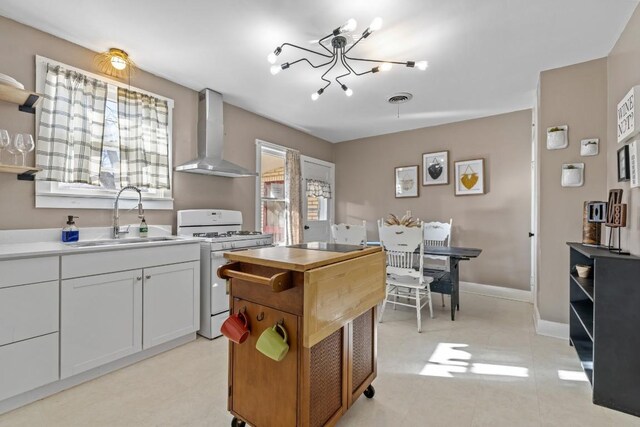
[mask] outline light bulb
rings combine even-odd
[[[355,30],[357,26],[357,22],[355,19],[351,18],[344,24],[340,27],[340,32],[350,32]]]
[[[311,95],[311,99],[314,101],[316,101],[319,97],[320,95],[316,92],[315,92]]]
[[[420,61],[415,63],[415,67],[421,70],[426,70],[428,66],[428,62],[426,61]]]
[[[276,75],[277,74],[281,71],[282,71],[282,67],[279,65],[273,65],[270,67],[270,71],[272,75]]]
[[[267,57],[268,62],[272,64],[276,63],[277,57],[272,51]]]
[[[353,92],[351,88],[347,88],[345,91],[346,96],[350,97],[351,95],[352,97]]]
[[[123,70],[126,68],[127,64],[125,60],[119,56],[112,56],[110,60],[112,66],[117,70]]]
[[[380,66],[380,71],[387,71],[391,70],[392,66],[392,64],[390,63],[382,63]]]
[[[382,18],[379,17],[375,17],[369,26],[369,29],[372,31],[376,31],[380,29],[382,25]]]

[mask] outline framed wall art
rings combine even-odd
[[[629,181],[630,177],[629,156],[629,146],[625,145],[617,151],[617,162],[618,182]]]
[[[439,185],[448,184],[449,171],[448,170],[448,151],[428,153],[423,154],[423,180],[422,185],[426,186],[429,185]]]
[[[395,198],[415,197],[419,197],[419,180],[418,165],[398,167],[395,168]]]
[[[485,190],[484,163],[484,159],[475,159],[473,160],[459,161],[455,162],[454,171],[455,169],[455,195],[475,195],[484,194]]]

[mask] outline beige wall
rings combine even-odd
[[[538,122],[539,218],[538,285],[537,289],[538,309],[543,320],[568,323],[568,271],[569,265],[567,241],[582,241],[582,218],[583,202],[587,200],[606,200],[607,135],[606,110],[607,86],[607,65],[606,58],[542,72],[540,76],[538,107]],[[564,188],[560,185],[562,163],[585,163],[585,185],[577,188]],[[568,125],[569,147],[561,150],[546,150],[546,128],[557,125]],[[598,156],[580,157],[580,140],[586,138],[600,138],[600,152]]]
[[[616,188],[622,188],[624,203],[628,204],[627,228],[622,229],[622,247],[630,250],[635,255],[640,255],[640,188],[631,190],[628,182],[617,182],[617,151],[622,145],[617,143],[616,122],[616,112],[617,104],[632,87],[640,84],[640,7],[638,7],[608,57],[608,107],[606,113],[608,121],[608,140],[612,142],[607,146],[607,181],[609,189]]]
[[[0,72],[11,75],[30,89],[35,88],[35,55],[39,54],[82,69],[95,72],[93,61],[95,53],[79,46],[7,19],[0,16]],[[224,110],[225,142],[225,158],[251,169],[255,169],[255,138],[298,149],[304,154],[332,162],[333,145],[327,142],[225,103]],[[38,228],[61,227],[64,223],[65,215],[73,213],[81,218],[77,223],[81,226],[109,225],[110,221],[110,210],[35,209],[34,183],[18,181],[14,175],[0,174],[0,229]],[[174,187],[175,209],[198,208],[216,208],[237,209],[243,211],[245,227],[253,229],[255,212],[255,180],[248,178],[233,179],[180,173],[174,173]],[[131,85],[171,98],[175,100],[173,139],[173,158],[176,165],[196,157],[197,92],[145,72],[137,71]],[[17,106],[0,101],[0,128],[5,128],[12,132],[34,132],[34,115],[17,112]],[[147,211],[147,218],[150,223],[175,225],[175,211]],[[33,152],[28,161],[33,165]],[[122,221],[129,221],[124,214]]]
[[[369,238],[377,237],[376,220],[390,213],[402,214],[411,209],[413,216],[425,220],[447,220],[452,217],[454,228],[452,241],[454,245],[483,248],[483,252],[479,259],[465,262],[461,269],[461,279],[465,281],[529,290],[530,254],[528,235],[530,223],[530,166],[532,113],[530,109],[491,117],[344,142],[336,145],[334,156],[336,162],[337,198],[336,215],[338,221],[356,223],[364,219],[368,221]],[[419,165],[422,172],[422,153],[449,150],[450,170],[449,185],[420,187],[420,198],[395,199],[394,194],[394,166]],[[487,194],[472,196],[454,196],[453,177],[453,161],[484,157],[487,189]]]

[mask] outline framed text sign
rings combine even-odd
[[[632,88],[618,104],[617,109],[617,139],[618,143],[625,141],[640,131],[640,123],[638,115],[635,115],[635,102],[640,92],[640,86],[636,86]]]

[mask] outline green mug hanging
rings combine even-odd
[[[288,341],[288,336],[286,330],[282,324],[278,323],[263,331],[256,344],[256,349],[266,356],[278,362],[283,360],[288,352],[289,348]],[[278,332],[279,329],[281,333]]]

